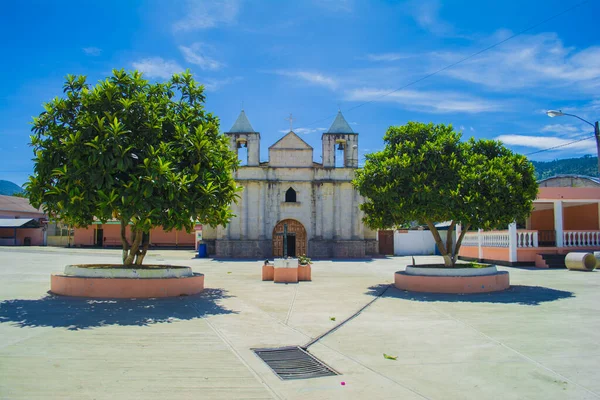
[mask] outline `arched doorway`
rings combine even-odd
[[[286,219],[277,223],[273,231],[272,241],[273,245],[273,257],[284,257],[284,226],[287,225],[287,255],[291,257],[295,257],[306,254],[307,242],[306,230],[300,222],[290,219]]]

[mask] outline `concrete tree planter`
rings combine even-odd
[[[204,275],[192,272],[190,267],[162,265],[146,265],[138,267],[125,267],[121,265],[103,265],[92,264],[88,265],[66,265],[64,274],[51,274],[51,292],[60,295],[79,297],[102,298],[155,298],[197,294],[204,290]]]
[[[498,271],[496,266],[492,266],[481,268],[460,268],[460,265],[456,267],[451,268],[435,265],[424,265],[422,266],[407,266],[405,271],[399,271],[395,273],[395,285],[398,289],[418,292],[463,294],[472,293],[482,293],[500,291],[510,288],[508,272]]]

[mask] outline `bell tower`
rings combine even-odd
[[[238,154],[240,148],[247,148],[247,161],[246,166],[260,166],[260,133],[254,131],[243,109],[242,109],[237,119],[229,131],[224,133],[229,137],[230,143],[230,149]]]
[[[345,168],[358,168],[358,133],[354,133],[340,111],[339,110],[336,118],[327,132],[322,134],[322,147],[323,167],[328,168],[334,168],[340,164]],[[336,157],[342,157],[343,159],[336,162]],[[338,154],[337,151],[343,151]]]

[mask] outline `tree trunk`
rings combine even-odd
[[[121,219],[121,230],[120,230],[122,246],[122,256],[123,264],[125,264],[126,259],[128,255],[129,247],[130,247],[126,237],[126,231],[127,223],[125,220]]]
[[[444,265],[447,267],[453,267],[454,263],[453,257],[448,252],[446,246],[445,246],[437,229],[431,221],[425,221],[430,230],[433,236],[437,246],[444,260]]]
[[[470,229],[470,225],[466,225],[463,230],[462,230],[460,235],[457,239],[457,240],[454,252],[455,254],[455,258],[459,257],[458,256],[459,250],[461,246],[463,239],[465,235],[468,231]]]
[[[147,253],[148,248],[149,246],[149,242],[144,242],[141,251],[140,249],[136,255],[135,264],[138,265],[142,265],[144,259]]]
[[[124,261],[124,265],[128,266],[133,264],[135,257],[137,256],[142,239],[143,235],[143,232],[139,230],[134,230],[133,232],[134,239],[130,249]]]

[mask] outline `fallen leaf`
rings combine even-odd
[[[336,321],[336,317],[330,317],[331,322],[332,321]]]
[[[386,359],[393,360],[397,360],[398,356],[393,356],[383,353],[384,358]]]

